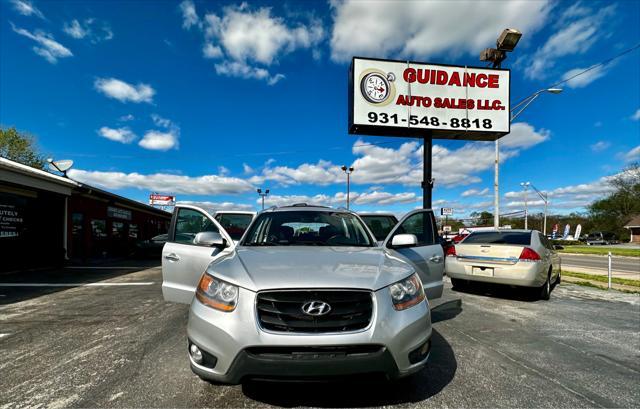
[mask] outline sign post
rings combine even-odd
[[[423,207],[429,210],[432,206],[432,190],[434,182],[432,175],[432,139],[450,139],[484,141],[494,141],[510,132],[509,107],[510,71],[506,69],[494,69],[475,67],[431,64],[417,62],[359,58],[354,56],[350,69],[349,84],[349,118],[348,131],[352,134],[410,137],[423,139]]]

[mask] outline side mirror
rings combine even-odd
[[[395,248],[406,247],[412,247],[417,245],[417,237],[412,234],[398,234],[393,237],[391,244],[391,246]]]
[[[193,243],[200,246],[213,247],[223,248],[227,246],[226,240],[218,233],[214,232],[201,232],[197,233],[193,241]]]
[[[565,248],[561,245],[555,245],[553,246],[555,250],[562,250]]]

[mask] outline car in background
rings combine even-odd
[[[253,221],[240,241],[234,242],[219,221],[200,208],[189,205],[176,205],[162,259],[162,290],[165,301],[190,304],[187,327],[188,355],[192,371],[205,380],[235,384],[247,379],[298,379],[374,373],[382,373],[391,378],[401,378],[417,372],[425,366],[430,355],[432,330],[429,301],[442,295],[443,252],[437,240],[436,222],[432,210],[416,210],[409,213],[395,226],[380,247],[360,217],[347,210],[299,204],[262,211]]]
[[[139,257],[158,257],[161,255],[162,249],[167,240],[169,234],[162,234],[155,236],[148,240],[140,240],[135,243],[135,255]]]
[[[383,241],[398,222],[398,220],[394,214],[390,213],[364,213],[357,213],[365,223],[376,239],[379,243]]]
[[[445,272],[449,276],[454,287],[462,287],[466,284],[474,282],[492,283],[533,288],[538,292],[540,299],[548,300],[554,285],[561,282],[561,260],[552,243],[537,230],[494,230],[473,232],[461,242],[447,249],[445,264]]]
[[[592,232],[587,236],[586,243],[588,245],[602,245],[619,244],[620,242],[615,234],[610,232]]]
[[[248,211],[242,211],[226,210],[224,211],[216,211],[214,214],[214,218],[221,224],[232,239],[235,242],[239,241],[250,224],[256,215],[256,212]]]

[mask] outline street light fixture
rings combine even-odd
[[[511,122],[525,110],[538,96],[544,93],[556,94],[560,94],[563,90],[559,88],[547,88],[549,89],[544,89],[537,91],[524,99],[519,103],[515,106],[511,108]],[[522,106],[518,111],[514,113],[517,109]]]
[[[346,197],[347,210],[349,210],[350,204],[350,198],[349,200],[350,194],[350,174],[354,171],[354,167],[348,167],[344,164],[341,168],[343,172],[345,172],[347,176],[347,199]]]
[[[543,230],[543,234],[546,238],[547,213],[548,205],[548,194],[537,189],[534,185],[529,182],[527,182],[531,187],[540,197],[543,200],[544,204],[544,215]]]
[[[264,210],[264,205],[265,207],[264,200],[265,202],[265,197],[269,195],[270,192],[269,189],[267,189],[263,192],[261,188],[258,188],[257,191],[258,195],[261,197],[262,201],[262,210]]]

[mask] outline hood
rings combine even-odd
[[[363,248],[351,247],[312,247],[308,246],[256,247],[239,246],[234,253],[216,263],[211,264],[207,271],[211,274],[229,282],[253,291],[272,289],[317,288],[351,288],[377,290],[409,276],[414,269],[407,263],[389,254],[384,248],[376,247]]]

